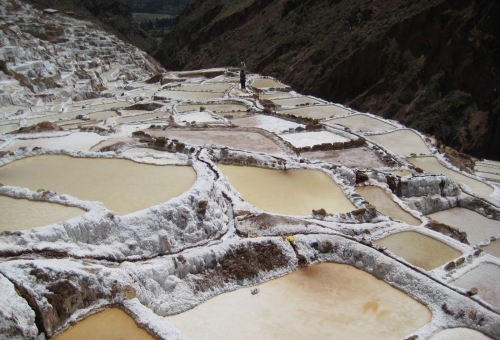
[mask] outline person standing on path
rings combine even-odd
[[[241,89],[244,90],[247,88],[245,86],[246,82],[246,74],[244,70],[241,70],[240,73],[240,77]]]

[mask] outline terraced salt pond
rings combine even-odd
[[[493,256],[500,257],[500,241],[498,240],[494,240],[496,241],[492,241],[488,246],[482,247],[482,248],[484,252]]]
[[[13,198],[0,195],[0,231],[8,230],[11,231],[24,230],[51,224],[77,217],[85,213],[84,210],[74,207],[66,206],[54,203],[35,201],[24,199]]]
[[[491,340],[491,338],[477,331],[471,329],[463,328],[454,328],[450,329],[447,329],[439,332],[432,336],[429,340]]]
[[[135,122],[149,120],[155,119],[158,117],[163,118],[167,118],[171,116],[171,114],[166,112],[151,112],[153,113],[148,113],[139,115],[122,117],[118,118],[117,121],[118,123],[122,123]]]
[[[15,124],[10,124],[0,125],[0,135],[14,131],[18,129],[18,125],[17,123]]]
[[[60,194],[68,194],[83,200],[102,202],[109,209],[115,211],[119,216],[144,209],[169,200],[185,192],[196,181],[196,174],[192,167],[184,166],[161,166],[142,164],[127,160],[119,159],[76,158],[59,155],[43,155],[18,160],[0,167],[0,183],[13,186],[26,187],[33,191],[43,188],[56,191]]]
[[[255,79],[251,85],[252,87],[260,89],[269,88],[285,88],[286,86],[279,83],[272,79],[262,78],[257,78],[259,79]]]
[[[500,174],[500,166],[496,165],[495,163],[477,162],[474,168],[474,169],[478,171],[482,171],[487,172]]]
[[[206,123],[220,122],[224,122],[216,116],[213,116],[207,112],[190,112],[192,113],[187,113],[179,115],[175,115],[174,118],[177,123],[186,122],[190,123],[192,122],[199,123],[208,122]]]
[[[83,132],[78,132],[62,137],[30,139],[15,139],[0,151],[14,151],[22,147],[26,147],[30,148],[39,147],[53,148],[62,149],[60,148],[83,151],[88,151],[93,146],[104,140],[108,139],[109,137],[100,135],[95,133]]]
[[[378,131],[394,129],[395,126],[378,119],[366,115],[360,114],[356,114],[356,115],[328,120],[327,123],[338,124],[346,127],[354,131],[366,132],[369,131]]]
[[[169,90],[171,91],[160,91],[156,94],[159,96],[176,100],[200,100],[214,98],[222,98],[224,94],[223,92],[218,93],[212,92],[198,92],[192,91],[194,92],[182,91],[175,91]]]
[[[201,107],[203,107],[213,112],[223,112],[242,111],[247,112],[247,107],[241,104],[227,104],[221,103],[223,104],[196,104],[180,105],[176,106],[176,110],[181,113],[191,111],[200,111]]]
[[[339,116],[343,116],[349,114],[351,111],[348,110],[336,105],[317,105],[310,107],[304,107],[287,110],[278,111],[282,114],[287,114],[304,117],[308,117],[314,119],[321,119]]]
[[[403,171],[396,170],[394,171],[390,171],[388,172],[399,176],[402,177],[414,174],[412,172],[403,170]]]
[[[151,335],[146,331],[138,326],[130,316],[120,309],[116,308],[111,308],[90,316],[72,326],[62,333],[54,338],[54,340],[135,340],[155,340],[156,338]]]
[[[356,148],[337,150],[317,151],[311,152],[302,152],[301,155],[303,157],[320,160],[331,163],[338,164],[351,168],[378,168],[386,166],[381,160],[380,157],[371,150],[365,147],[360,147]]]
[[[463,183],[480,196],[487,199],[495,191],[492,187],[484,183],[477,180],[461,174],[446,167],[441,164],[436,157],[414,157],[406,159],[411,163],[417,167],[419,167],[426,171],[430,173],[437,174],[442,174],[460,183]]]
[[[295,129],[300,126],[304,127],[304,124],[299,124],[289,121],[272,116],[258,115],[254,115],[248,117],[232,119],[231,122],[237,126],[246,127],[255,127],[263,129],[276,134],[287,132],[291,129]]]
[[[376,135],[371,135],[367,137],[375,142],[380,144],[389,150],[399,155],[422,154],[430,154],[431,152],[420,136],[411,130],[404,129],[384,134]]]
[[[166,137],[172,139],[177,139],[181,141],[186,141],[195,145],[212,145],[226,146],[235,148],[248,150],[261,153],[266,153],[274,155],[282,155],[283,151],[271,140],[258,133],[249,132],[233,131],[224,130],[218,131],[211,131],[207,130],[203,131],[183,131],[178,129],[176,130],[157,131],[153,130],[147,132],[151,135],[157,137]]]
[[[232,85],[224,83],[220,83],[216,84],[211,84],[191,85],[182,85],[179,90],[188,91],[207,91],[220,92],[224,92],[228,90],[232,87]]]
[[[478,289],[478,293],[477,295],[485,301],[492,305],[495,310],[500,311],[500,291],[498,288],[498,284],[500,281],[500,267],[491,263],[485,262],[466,273],[451,283],[453,285],[466,289],[470,289],[474,287]]]
[[[463,208],[457,207],[454,208],[438,212],[428,215],[431,218],[441,223],[443,223],[458,229],[467,233],[467,238],[470,244],[473,245],[488,239],[492,236],[496,236],[500,235],[500,221],[490,219],[470,210]]]
[[[272,100],[273,103],[278,106],[291,106],[308,105],[319,104],[323,104],[323,102],[309,97],[293,97],[295,98],[278,99]]]
[[[284,98],[288,98],[291,96],[289,92],[275,92],[277,93],[263,94],[259,94],[259,99],[267,99],[265,100],[273,99]]]
[[[373,243],[383,247],[387,247],[389,251],[402,258],[414,265],[429,271],[439,267],[450,261],[455,259],[462,255],[461,252],[435,239],[416,232],[399,232],[375,241]]]
[[[259,285],[259,293],[255,295],[250,294],[251,288],[242,288],[236,291],[219,295],[184,313],[168,317],[167,320],[180,330],[190,339],[196,340],[229,339],[274,339],[278,340],[285,339],[401,339],[431,321],[431,312],[427,307],[386,283],[363,271],[347,265],[330,263],[322,263],[292,273],[280,278]]]
[[[323,208],[329,213],[345,213],[356,209],[341,189],[331,178],[321,171],[317,170],[277,170],[246,166],[219,165],[220,170],[228,177],[230,182],[241,195],[245,201],[263,210],[279,214],[305,216],[311,214],[313,209],[317,210]]]
[[[99,111],[101,112],[89,113],[88,116],[90,119],[99,120],[105,120],[108,118],[118,116],[116,112],[114,111]]]
[[[384,214],[393,218],[393,219],[402,221],[410,225],[419,226],[422,222],[414,217],[409,213],[405,211],[395,202],[392,199],[383,189],[375,186],[366,186],[364,187],[356,187],[356,191],[370,203],[375,206],[376,206],[377,210]]]
[[[325,143],[348,142],[350,139],[325,131],[321,131],[319,132],[306,132],[286,134],[279,135],[280,137],[289,142],[296,147],[304,147],[318,145]]]
[[[164,154],[165,152],[166,151],[162,151],[148,148],[134,148],[127,150],[123,153],[143,153],[160,154]]]

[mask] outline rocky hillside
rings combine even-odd
[[[164,40],[155,57],[169,69],[188,69],[237,64],[244,59],[251,71],[270,74],[289,84],[298,91],[348,105],[358,110],[367,111],[391,118],[431,135],[450,146],[478,157],[500,159],[500,46],[498,34],[500,30],[500,2],[483,0],[272,0],[195,0],[186,7],[173,30]]]
[[[133,22],[132,12],[129,7],[117,0],[22,0],[33,5],[39,9],[52,8],[58,9],[62,13],[69,11],[74,11],[76,18],[93,22],[109,32],[116,35],[121,39],[134,45],[148,52],[153,51],[157,46],[156,40],[139,27],[137,23]]]

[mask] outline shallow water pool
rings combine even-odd
[[[280,278],[259,285],[259,293],[255,295],[250,294],[252,288],[244,288],[217,296],[186,312],[165,318],[189,338],[194,340],[233,339],[247,340],[254,339],[365,339],[400,339],[431,321],[431,312],[427,307],[386,283],[363,271],[347,265],[330,263],[323,263],[292,273]]]

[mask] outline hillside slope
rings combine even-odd
[[[129,7],[117,0],[22,0],[33,5],[40,10],[48,7],[57,9],[61,12],[74,11],[76,19],[87,20],[95,23],[107,31],[118,36],[119,38],[140,48],[147,52],[153,51],[157,45],[156,40],[139,27],[133,20],[132,13]]]
[[[189,69],[237,64],[244,59],[252,72],[266,73],[277,77],[299,91],[397,120],[430,135],[434,135],[445,144],[478,157],[500,159],[500,122],[499,118],[500,96],[500,44],[498,34],[500,30],[500,3],[486,0],[410,0],[404,1],[382,0],[242,0],[237,2],[226,0],[195,0],[186,7],[173,30],[164,40],[160,48],[154,55],[165,67],[173,69]]]

